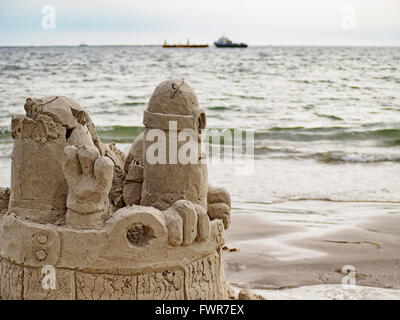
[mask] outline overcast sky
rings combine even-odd
[[[84,42],[90,45],[101,44],[162,44],[166,39],[169,43],[178,42],[185,42],[188,37],[192,43],[211,43],[224,34],[237,42],[246,42],[251,45],[373,45],[400,46],[400,0],[139,0],[67,0],[0,0],[0,46],[9,45],[74,45]],[[41,13],[44,5],[52,5],[55,10],[55,29],[49,28],[51,21],[48,15]],[[43,18],[45,25],[48,29],[42,27]]]

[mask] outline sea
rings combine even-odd
[[[25,98],[53,96],[68,96],[79,102],[91,116],[104,143],[115,142],[120,149],[127,152],[132,141],[143,129],[143,112],[155,87],[167,78],[184,79],[196,92],[201,107],[207,112],[207,128],[252,131],[254,135],[254,152],[251,156],[253,167],[247,174],[239,174],[231,167],[235,164],[209,164],[209,182],[214,185],[226,187],[232,194],[232,214],[247,212],[269,215],[272,221],[285,221],[322,229],[333,224],[351,224],[354,217],[366,214],[400,214],[400,47],[370,47],[266,46],[230,49],[206,48],[164,48],[157,46],[123,46],[51,47],[0,47],[0,186],[9,186],[13,140],[10,132],[11,116],[24,113]],[[357,203],[365,203],[368,208],[357,209]],[[312,206],[313,201],[318,201],[318,206]]]

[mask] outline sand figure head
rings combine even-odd
[[[198,99],[192,88],[182,79],[180,80],[176,79],[174,80],[167,80],[158,85],[154,91],[149,101],[147,110],[144,114],[144,124],[149,127],[169,130],[169,120],[173,120],[177,121],[179,131],[186,128],[197,130],[205,129],[206,125],[206,118],[205,113],[199,106]]]
[[[167,80],[159,84],[154,91],[149,101],[147,110],[151,112],[156,113],[187,115],[192,115],[195,110],[199,108],[198,99],[192,88],[183,80],[173,79],[175,80]]]

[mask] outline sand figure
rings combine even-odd
[[[13,117],[12,122],[12,135],[15,141],[12,156],[12,169],[10,209],[18,215],[37,222],[62,224],[65,219],[67,210],[66,201],[68,190],[67,181],[62,170],[63,153],[65,146],[85,146],[97,149],[100,154],[109,156],[116,165],[114,169],[117,173],[113,176],[118,177],[118,171],[123,171],[123,166],[120,155],[111,148],[102,144],[98,136],[94,125],[86,111],[82,109],[78,103],[68,97],[48,97],[41,99],[27,99],[25,106],[26,114]]]
[[[204,162],[173,163],[169,157],[165,163],[152,163],[146,152],[152,148],[151,129],[159,129],[167,137],[180,134],[186,129],[193,130],[186,135],[190,142],[177,140],[173,148],[185,145],[198,150],[197,161],[203,158],[198,143],[201,139],[201,129],[205,129],[205,113],[199,108],[197,97],[189,86],[180,80],[171,80],[161,83],[154,92],[144,115],[145,132],[135,139],[127,157],[113,145],[107,146],[102,143],[88,114],[72,98],[56,97],[40,99],[28,99],[25,107],[26,115],[17,116],[11,121],[15,141],[12,160],[12,189],[1,189],[0,240],[0,299],[226,299],[234,297],[232,291],[225,279],[222,257],[222,248],[225,242],[225,229],[230,225],[230,195],[224,188],[212,188],[207,182],[207,166]],[[176,127],[168,125],[172,120]],[[165,150],[171,154],[169,145]]]
[[[68,225],[84,228],[89,228],[102,226],[105,220],[109,217],[110,209],[110,205],[108,195],[111,189],[114,164],[111,159],[105,156],[100,156],[98,149],[92,146],[83,145],[78,147],[70,146],[64,148],[64,154],[63,171],[66,178],[69,189],[66,204],[68,209],[66,220]]]
[[[222,219],[226,229],[230,223],[230,194],[223,188],[214,188],[207,183],[207,166],[203,161],[205,156],[201,148],[201,130],[206,128],[206,116],[204,111],[199,108],[198,99],[191,87],[182,80],[169,80],[161,83],[155,90],[150,99],[148,108],[144,113],[145,132],[138,136],[134,141],[129,152],[125,166],[127,174],[124,187],[123,195],[126,205],[139,204],[152,206],[162,210],[168,208],[178,199],[187,199],[207,209],[210,219]],[[153,129],[163,130],[165,134],[165,147],[166,160],[164,164],[152,164],[147,161],[145,155],[153,143],[153,137],[148,134]],[[179,157],[179,150],[184,145],[189,148],[188,144],[194,144],[193,149],[197,149],[195,156],[195,163],[187,163],[183,166]],[[181,132],[193,139],[179,139]],[[163,182],[168,179],[168,183]]]

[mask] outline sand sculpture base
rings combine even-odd
[[[86,300],[115,299],[228,299],[228,286],[225,280],[221,252],[221,247],[225,241],[223,222],[216,220],[211,222],[211,234],[208,240],[181,247],[168,247],[167,232],[162,217],[157,215],[153,208],[136,206],[119,209],[102,230],[80,230],[63,226],[57,227],[31,222],[10,213],[3,215],[0,221],[0,230],[2,246],[0,261],[0,299],[82,299]],[[43,267],[49,265],[55,268],[55,289],[45,288],[43,284]]]

